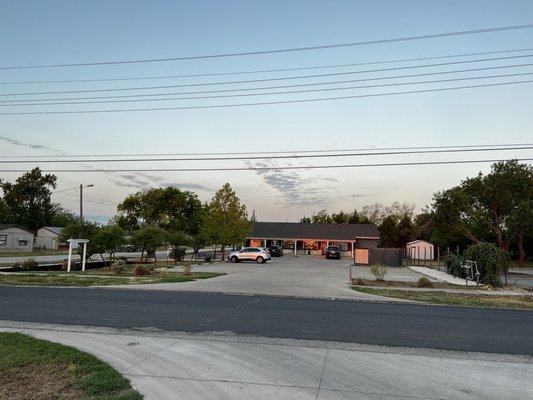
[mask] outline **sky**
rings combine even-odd
[[[390,147],[527,143],[532,142],[532,83],[515,85],[317,102],[203,109],[84,114],[0,115],[0,160],[15,156],[236,152],[382,148]],[[3,0],[0,5],[0,67],[189,56],[354,42],[533,23],[533,1],[267,1],[24,1]],[[103,221],[116,213],[116,205],[129,194],[146,188],[170,185],[195,192],[205,202],[227,181],[232,185],[250,212],[254,210],[259,221],[297,221],[300,217],[324,209],[332,212],[352,210],[373,203],[412,202],[418,211],[431,202],[433,193],[456,185],[463,179],[490,170],[490,164],[456,164],[448,165],[322,169],[213,172],[80,172],[58,173],[58,187],[53,199],[69,209],[77,212],[79,194],[69,188],[82,184],[94,184],[84,192],[84,214]],[[235,75],[104,82],[13,84],[22,81],[67,80],[201,74],[372,62],[493,51],[533,48],[533,29],[298,52],[167,62],[33,69],[0,69],[0,100],[124,94],[116,92],[20,96],[16,93],[107,89],[170,85],[190,85],[237,80],[263,79],[375,69],[484,58],[533,54],[528,52],[299,71]],[[46,164],[42,163],[3,164],[1,169],[62,168],[172,168],[305,165],[400,162],[474,159],[531,158],[531,149],[473,154],[455,154],[351,157],[322,160],[262,160],[252,161]],[[313,93],[129,103],[44,106],[1,106],[0,113],[10,111],[84,110],[197,106],[380,93],[532,79],[526,76]],[[290,80],[289,84],[378,77],[402,74],[533,63],[530,57],[467,64],[308,79]],[[533,72],[532,65],[475,72],[430,76],[410,80],[429,80],[487,75]],[[287,84],[283,81],[199,87],[203,90],[241,88]],[[191,87],[141,91],[149,94],[191,91]],[[21,173],[0,171],[0,178],[12,181]],[[366,86],[384,81],[361,82]],[[386,83],[404,82],[397,78]]]

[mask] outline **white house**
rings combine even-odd
[[[32,231],[20,226],[13,224],[0,224],[0,252],[13,251],[32,251],[34,244],[34,234]]]
[[[59,241],[59,237],[63,228],[61,227],[52,227],[49,226],[38,229],[36,238],[35,243],[35,247],[43,249],[56,250],[58,249]]]
[[[418,260],[434,260],[434,245],[428,241],[422,240],[417,240],[406,243],[406,254],[407,258]]]

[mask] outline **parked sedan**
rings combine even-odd
[[[276,245],[273,245],[268,248],[268,250],[272,257],[279,257],[283,256],[283,250],[280,246]]]
[[[341,251],[339,247],[337,246],[328,246],[325,251],[326,260],[327,259],[333,258],[337,259],[340,259],[341,257]]]
[[[245,247],[238,251],[230,252],[227,258],[233,263],[244,261],[254,261],[258,263],[264,263],[269,260],[270,260],[271,256],[269,252],[266,249],[258,247]]]

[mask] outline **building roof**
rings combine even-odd
[[[426,243],[432,245],[434,245],[430,242],[425,240],[418,239],[420,240],[409,241],[411,242],[406,243],[406,245],[411,245],[417,243],[422,243],[420,242]]]
[[[253,228],[250,238],[290,239],[339,240],[351,241],[357,238],[379,238],[378,228],[372,224],[326,224],[304,223],[272,222],[255,222]]]
[[[56,227],[46,226],[40,229],[46,229],[59,236],[61,233],[63,229],[63,227]]]
[[[24,227],[20,225],[14,224],[0,224],[0,230],[2,230],[10,228],[18,228],[26,231],[33,234],[34,232],[29,229]]]

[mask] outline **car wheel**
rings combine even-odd
[[[234,263],[238,262],[238,258],[236,256],[232,256],[230,260],[233,264]]]
[[[264,262],[264,261],[263,257],[260,256],[256,258],[256,262],[260,264]]]

